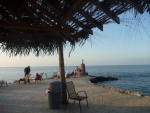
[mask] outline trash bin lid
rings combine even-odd
[[[62,89],[62,83],[59,81],[54,81],[50,83],[50,91],[61,91]]]

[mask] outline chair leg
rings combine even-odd
[[[80,113],[82,113],[80,102],[80,99],[79,101]]]
[[[73,105],[74,107],[75,101],[74,99]]]
[[[86,97],[87,107],[88,108],[89,108],[88,103],[88,101]]]

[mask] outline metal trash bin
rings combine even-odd
[[[58,81],[55,81],[50,83],[50,87],[48,93],[48,98],[49,108],[54,109],[59,109],[61,104],[61,97],[62,87],[62,83]]]

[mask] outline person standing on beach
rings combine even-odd
[[[31,70],[30,71],[30,66],[26,67],[25,67],[24,71],[26,77],[26,74],[29,74]],[[28,80],[28,84],[30,82],[29,78]],[[26,84],[26,80],[24,83]]]

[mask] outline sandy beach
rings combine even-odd
[[[81,101],[82,111],[82,113],[150,113],[150,97],[138,96],[130,94],[119,93],[116,89],[112,88],[106,88],[90,83],[89,78],[90,77],[83,77],[81,78],[67,78],[66,81],[73,81],[75,85],[77,91],[86,91],[88,95],[89,108],[86,107],[86,101]],[[59,109],[50,109],[48,103],[48,93],[46,93],[47,88],[50,86],[50,82],[54,81],[51,79],[46,79],[48,80],[44,80],[44,82],[39,82],[37,83],[31,82],[31,84],[24,85],[23,83],[19,85],[20,84],[8,84],[8,87],[4,86],[3,85],[0,89],[0,113],[78,113],[80,112],[78,103],[77,101],[73,107],[72,102],[70,99],[66,110],[63,108],[66,106],[62,105]]]

